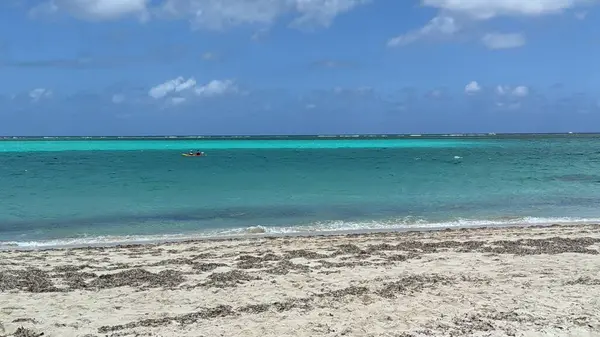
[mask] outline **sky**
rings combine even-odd
[[[123,135],[337,134],[517,132],[600,132],[600,0],[1,0],[0,13],[0,136]]]

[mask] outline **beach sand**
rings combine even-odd
[[[149,336],[396,336],[600,336],[600,226],[593,225],[449,230],[425,232],[362,234],[338,236],[265,238],[203,241],[117,247],[0,252],[0,336]]]

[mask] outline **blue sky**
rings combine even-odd
[[[0,8],[0,135],[266,134],[512,132],[533,132],[600,131],[600,1],[592,0],[140,0],[2,0]]]

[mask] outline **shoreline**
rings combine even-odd
[[[301,231],[285,233],[256,233],[207,235],[200,233],[155,235],[157,236],[173,236],[169,238],[160,238],[129,240],[87,243],[61,244],[50,244],[51,242],[71,240],[80,240],[80,238],[69,238],[40,241],[33,241],[40,244],[28,246],[19,246],[15,244],[2,245],[0,241],[0,252],[9,251],[38,251],[95,248],[107,248],[112,247],[156,245],[213,241],[223,241],[273,238],[322,237],[357,235],[373,235],[391,233],[401,233],[478,230],[513,228],[538,228],[559,226],[564,227],[595,225],[600,222],[593,220],[573,221],[562,222],[532,223],[504,223],[480,225],[448,226],[380,228],[352,229],[313,231]],[[129,237],[150,237],[154,235],[132,235]],[[178,235],[183,236],[178,239]]]
[[[381,337],[468,336],[600,336],[600,257],[600,224],[478,228],[360,234],[226,239],[91,248],[0,251],[0,336],[12,336],[20,329],[21,336],[135,336],[244,336],[253,337],[364,336]]]

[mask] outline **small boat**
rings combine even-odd
[[[182,153],[182,156],[187,157],[196,157],[205,156],[205,153],[203,152],[198,152],[194,153]]]

